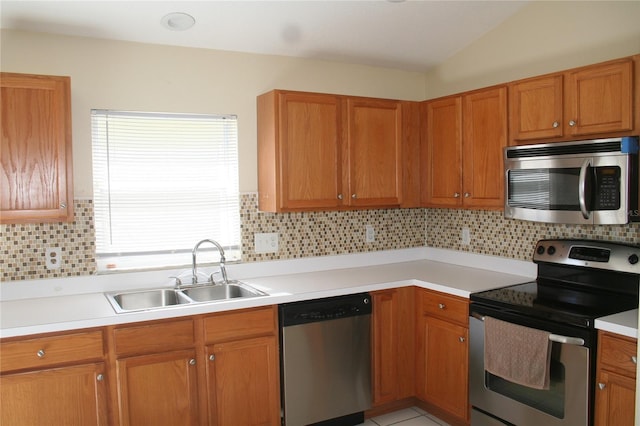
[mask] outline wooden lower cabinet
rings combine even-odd
[[[278,344],[275,337],[268,336],[217,344],[207,347],[207,382],[210,425],[280,425],[278,373]]]
[[[3,339],[0,343],[0,424],[5,425],[29,426],[36,425],[108,425],[108,383],[104,358],[103,334],[102,330],[93,329],[18,338]]]
[[[423,408],[453,424],[469,424],[468,386],[468,300],[429,290],[417,289],[416,294],[417,311],[416,336],[416,395],[419,401],[425,402]]]
[[[606,332],[600,331],[598,336],[599,342],[597,360],[597,378],[595,394],[595,426],[633,426],[635,419],[636,381],[637,339]]]
[[[415,393],[414,361],[414,325],[415,321],[414,306],[414,287],[406,287],[394,289],[371,292],[373,306],[372,319],[372,365],[373,409],[384,407],[387,403],[394,407],[394,403],[413,397]]]
[[[44,425],[86,426],[104,426],[108,425],[107,414],[107,393],[105,377],[105,368],[103,363],[89,364],[30,371],[0,376],[0,424],[19,426]]]
[[[168,352],[121,359],[117,361],[117,367],[120,422],[121,426],[150,425],[182,425],[189,426],[198,424],[198,396],[196,362],[195,350]]]
[[[116,395],[119,426],[152,425],[166,425],[259,426],[280,424],[278,330],[276,306],[257,308],[123,326],[112,328],[110,345],[114,351],[117,381]]]

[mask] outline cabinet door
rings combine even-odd
[[[595,404],[596,418],[595,426],[630,426],[634,425],[635,390],[636,386],[635,379],[603,370],[599,374],[596,389],[596,400]]]
[[[0,425],[59,425],[72,426],[107,425],[107,393],[104,377],[104,365],[100,363],[69,367],[34,371],[0,376]]]
[[[278,364],[279,362],[277,342],[275,337],[261,337],[257,338],[217,344],[207,347],[207,382],[210,424],[218,426],[256,426],[261,425],[280,426],[280,416]]]
[[[434,206],[453,207],[461,205],[462,179],[462,106],[461,97],[457,96],[424,103],[426,119],[426,135],[423,146],[426,163],[426,171],[423,178],[423,201],[426,206]]]
[[[402,200],[402,125],[401,102],[395,101],[349,98],[347,102],[347,139],[346,143],[348,163],[347,168],[348,172],[347,176],[349,192],[346,202],[353,206],[398,206]]]
[[[173,426],[198,424],[197,390],[197,375],[195,361],[195,353],[191,351],[176,351],[121,359],[117,360],[118,392],[120,415],[120,422],[122,426],[153,425],[169,425]]]
[[[514,83],[509,86],[509,121],[511,136],[511,140],[520,141],[559,137],[563,136],[563,74],[548,76]]]
[[[507,146],[507,93],[506,86],[468,94],[463,97],[463,120],[464,124],[463,137],[463,206],[474,208],[480,207],[493,208],[503,207],[504,193],[503,160],[503,148]]]
[[[465,421],[468,420],[468,329],[451,323],[427,316],[419,318],[418,327],[418,350],[416,368],[416,384],[418,397],[440,408]]]
[[[73,198],[71,144],[70,81],[68,77],[56,77],[3,73],[0,76],[0,121],[2,125],[0,192],[0,222],[8,223],[71,221],[73,217]]]
[[[341,204],[339,197],[341,190],[341,165],[340,160],[341,116],[339,99],[331,95],[292,93],[284,93],[279,96],[280,116],[280,136],[279,155],[281,159],[280,167],[281,191],[281,209],[299,209],[319,207],[335,207]]]
[[[413,396],[415,392],[414,387],[415,376],[413,367],[415,350],[414,345],[415,316],[414,309],[414,287],[405,287],[396,289],[379,291],[372,293],[373,310],[372,315],[372,341],[373,405],[375,406]]]
[[[632,60],[603,65],[588,67],[578,71],[570,73],[568,77],[567,100],[568,111],[567,116],[568,123],[567,132],[573,135],[581,135],[631,130],[633,126],[633,112],[632,101],[633,97]]]

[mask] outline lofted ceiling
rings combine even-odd
[[[301,0],[279,1],[89,1],[10,1],[0,0],[0,28],[178,46],[318,59],[403,69],[410,71],[425,71],[455,54],[520,10],[528,1],[485,1],[357,0],[319,1]],[[191,28],[181,32],[161,26],[162,17],[173,12],[184,12],[194,17],[197,23]]]

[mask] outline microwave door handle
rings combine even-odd
[[[591,159],[586,159],[583,163],[580,170],[579,179],[579,203],[580,209],[584,219],[590,219],[590,213],[587,208],[586,201],[586,185],[587,173],[588,169],[591,165]]]

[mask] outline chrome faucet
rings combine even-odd
[[[217,242],[213,240],[209,239],[205,239],[198,242],[195,246],[192,251],[192,284],[197,284],[197,252],[200,245],[206,242],[213,244],[218,250],[220,254],[220,259],[219,263],[221,276],[224,284],[228,284],[228,280],[225,265],[226,260],[222,246]],[[213,281],[213,279],[210,280]]]

